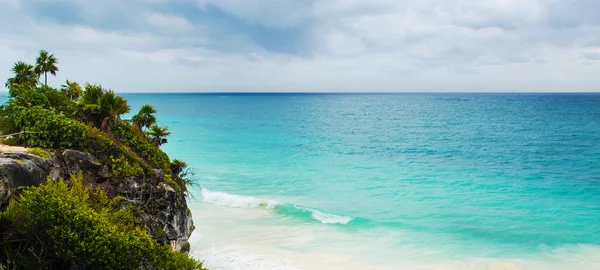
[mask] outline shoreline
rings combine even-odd
[[[490,270],[547,269],[557,270],[594,269],[600,265],[600,246],[566,246],[562,248],[542,248],[535,254],[527,254],[497,257],[477,257],[464,253],[458,257],[436,251],[436,244],[432,242],[420,247],[415,247],[410,245],[398,246],[394,240],[416,236],[408,231],[404,233],[376,230],[365,230],[359,231],[349,230],[342,225],[323,224],[313,222],[309,223],[275,214],[268,208],[246,208],[226,206],[205,201],[200,195],[189,205],[193,216],[203,218],[196,220],[197,229],[190,238],[191,248],[190,255],[205,262],[205,266],[213,270],[256,269],[294,270],[299,269],[331,269],[335,270],[362,269],[390,270],[394,269],[441,270],[486,269]]]

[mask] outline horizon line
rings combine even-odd
[[[432,91],[406,92],[191,92],[193,91],[188,92],[184,91],[180,92],[164,92],[160,91],[154,92],[137,92],[119,91],[115,91],[115,93],[124,94],[600,94],[600,91],[580,92],[541,92],[531,91],[509,92],[439,92]]]

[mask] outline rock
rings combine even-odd
[[[191,212],[188,208],[185,196],[176,192],[172,187],[160,181],[165,179],[159,179],[159,184],[150,190],[143,193],[139,191],[145,191],[129,179],[120,184],[119,192],[121,196],[125,197],[127,202],[139,205],[144,205],[144,209],[149,209],[152,211],[141,214],[142,221],[147,227],[152,235],[160,234],[158,241],[162,244],[168,244],[175,250],[189,252],[189,238],[195,228],[193,222]]]
[[[81,172],[88,173],[95,175],[99,175],[103,168],[102,164],[93,157],[88,153],[86,153],[74,150],[65,150],[61,156],[66,166],[66,172],[70,174],[76,174]]]
[[[37,156],[23,153],[4,153],[0,155],[0,205],[6,203],[12,194],[21,186],[33,186],[45,182],[52,167],[52,163],[49,161]]]
[[[21,153],[6,153],[0,154],[0,205],[7,202],[20,186],[33,186],[41,184],[48,179],[57,180],[63,178],[68,178],[70,174],[84,173],[87,177],[91,177],[96,184],[109,185],[119,195],[125,197],[124,204],[132,205],[145,211],[140,215],[145,226],[149,229],[149,233],[157,237],[159,242],[163,244],[168,244],[175,250],[189,252],[189,238],[194,229],[191,213],[187,206],[185,195],[177,192],[170,186],[165,183],[165,176],[163,170],[155,170],[154,175],[150,176],[144,174],[118,179],[111,179],[108,166],[98,162],[91,154],[73,150],[65,150],[61,155],[51,155],[48,160],[34,155]]]

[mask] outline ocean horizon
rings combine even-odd
[[[595,93],[169,93],[124,94],[135,112],[144,103],[154,104],[161,125],[168,125],[172,134],[163,148],[171,157],[186,160],[200,186],[194,188],[190,202],[196,228],[191,240],[192,254],[203,261],[208,269],[600,269],[600,145],[600,94]]]

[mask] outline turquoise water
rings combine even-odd
[[[144,103],[154,104],[160,123],[170,127],[172,134],[164,148],[170,155],[184,160],[194,169],[200,185],[194,192],[195,199],[191,204],[197,229],[192,239],[193,253],[214,269],[600,269],[600,95],[590,94],[208,94],[146,94],[126,96],[135,111]]]

